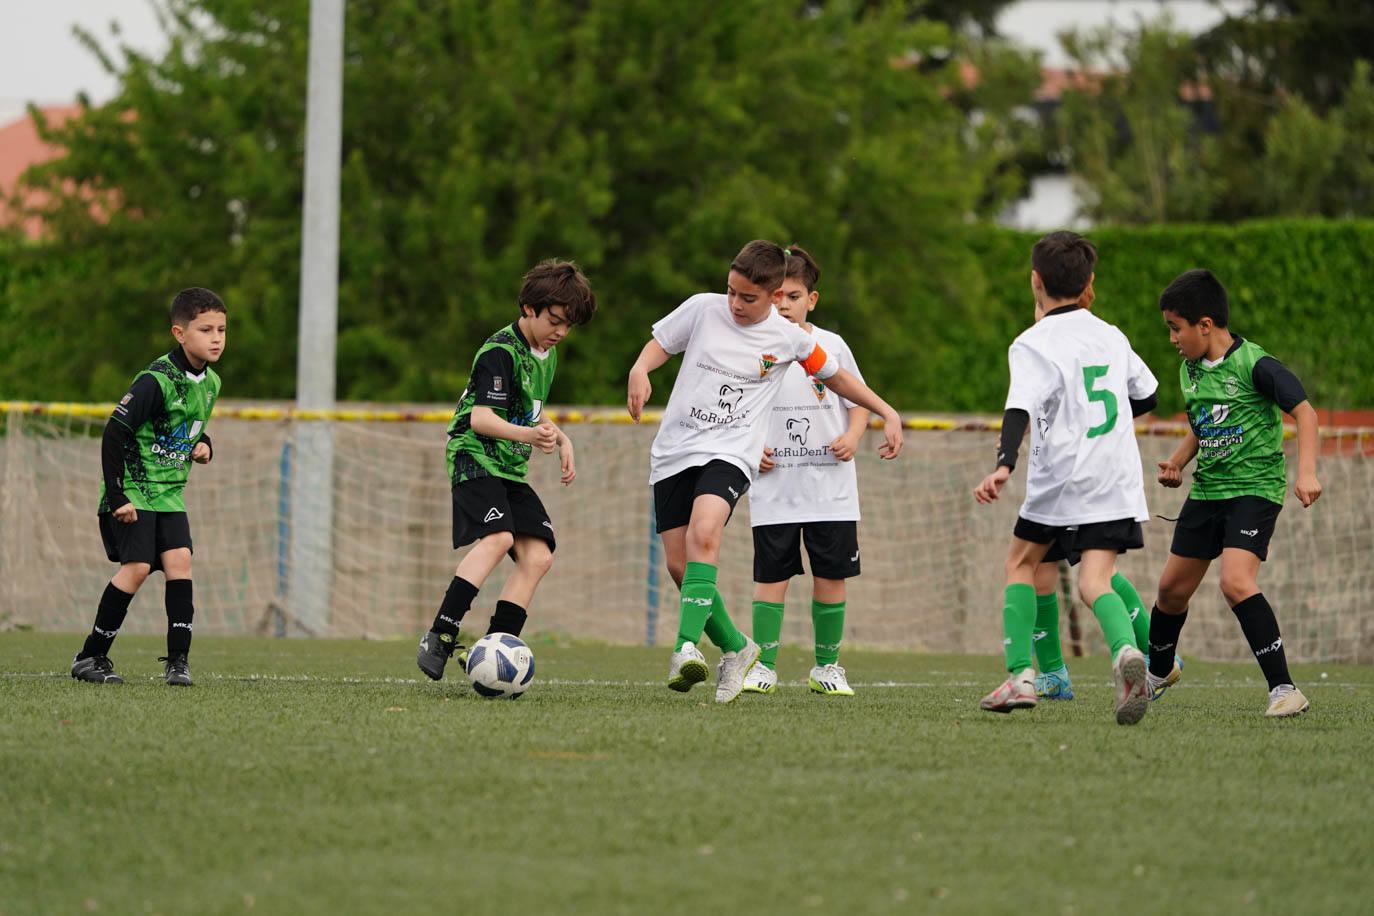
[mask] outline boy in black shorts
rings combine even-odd
[[[71,677],[87,683],[124,683],[107,656],[133,597],[150,573],[161,568],[166,578],[167,654],[163,659],[165,683],[175,686],[193,686],[188,663],[194,613],[191,574],[192,540],[183,497],[191,462],[208,463],[213,454],[205,429],[221,387],[220,377],[208,366],[219,359],[226,344],[227,312],[219,296],[204,288],[189,288],[177,294],[170,308],[171,329],[178,346],[140,372],[112,413],[102,437],[102,483],[98,513],[102,538],[108,558],[122,565],[102,594],[92,631],[71,665]]]
[[[458,565],[430,630],[423,636],[416,657],[417,665],[430,679],[441,680],[447,661],[457,653],[460,664],[466,664],[466,649],[457,641],[461,622],[477,592],[504,555],[516,563],[498,599],[488,632],[520,635],[535,588],[550,567],[555,546],[554,530],[545,508],[526,480],[528,460],[535,446],[545,453],[559,452],[563,484],[570,484],[576,475],[572,442],[543,412],[557,364],[556,346],[572,327],[588,323],[596,309],[595,297],[586,278],[572,261],[544,261],[526,274],[519,296],[520,318],[490,336],[475,356],[470,377],[448,429],[447,464],[452,489],[454,549],[477,542]]]
[[[1268,682],[1270,700],[1267,717],[1290,717],[1304,712],[1309,704],[1290,676],[1275,614],[1257,585],[1257,576],[1285,498],[1286,478],[1281,411],[1291,414],[1297,424],[1298,466],[1294,492],[1305,509],[1323,492],[1316,475],[1318,418],[1295,374],[1257,345],[1229,331],[1229,301],[1223,285],[1209,270],[1191,270],[1179,276],[1162,292],[1159,302],[1172,341],[1184,359],[1179,375],[1191,430],[1168,460],[1159,462],[1158,482],[1167,487],[1181,486],[1183,469],[1196,454],[1198,460],[1190,493],[1180,512],[1151,620],[1149,689],[1154,700],[1170,683],[1164,661],[1174,653],[1191,598],[1213,560],[1221,556],[1221,588]]]

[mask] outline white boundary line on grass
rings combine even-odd
[[[360,678],[301,674],[288,675],[250,673],[243,675],[228,675],[220,674],[198,675],[201,681],[300,683],[333,683],[367,685],[426,685],[434,682],[417,678]],[[868,689],[937,688],[980,688],[986,686],[988,681],[950,680],[946,681],[893,681],[851,682],[852,687]],[[647,681],[548,678],[536,682],[556,686],[609,687],[664,687],[663,681]],[[1241,681],[1213,679],[1211,683],[1182,681],[1169,689],[1234,689],[1265,686],[1258,678]],[[70,673],[63,671],[40,672],[0,672],[0,678],[16,679],[67,678]],[[1370,683],[1317,680],[1304,683],[1303,687],[1344,688],[1372,688]],[[1106,688],[1112,686],[1112,681],[1082,681],[1081,685]],[[808,680],[779,681],[779,686],[806,687]],[[147,680],[161,680],[161,675],[147,675]],[[461,684],[461,680],[453,679],[449,684]]]

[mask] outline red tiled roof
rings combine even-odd
[[[26,113],[21,119],[0,126],[0,197],[13,194],[19,177],[28,167],[63,155],[61,148],[39,140],[32,118]],[[73,105],[45,107],[40,109],[50,125],[57,126],[80,113],[82,108]],[[31,238],[36,238],[41,232],[40,220],[31,218],[23,220],[23,231]],[[19,217],[0,201],[0,225],[12,225]],[[29,198],[29,203],[42,203],[42,196],[35,191]]]

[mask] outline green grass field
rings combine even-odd
[[[1295,668],[1313,709],[1294,721],[1265,720],[1266,693],[1255,666],[1188,662],[1183,680],[1133,729],[1114,725],[1107,660],[1071,660],[1079,699],[1006,716],[980,712],[976,701],[1002,677],[1000,659],[847,651],[842,659],[859,694],[851,699],[811,696],[802,683],[810,662],[800,650],[782,652],[780,693],[718,706],[702,686],[686,696],[661,687],[669,650],[565,644],[531,639],[538,666],[532,691],[516,702],[480,700],[460,677],[433,684],[418,674],[407,642],[281,641],[198,637],[191,658],[196,688],[169,689],[160,680],[161,639],[120,637],[113,658],[130,683],[118,688],[78,684],[66,672],[80,637],[6,632],[0,635],[0,914],[101,912],[112,913],[846,913],[1368,913],[1374,891],[1373,668],[1339,666]]]

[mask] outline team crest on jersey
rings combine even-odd
[[[1238,393],[1239,387],[1238,378],[1231,376],[1223,380],[1223,388],[1228,396],[1234,396]]]
[[[492,381],[492,390],[495,392],[500,392],[503,388],[503,380],[499,377],[494,377]]]
[[[826,387],[821,381],[812,377],[811,382],[818,401],[823,401],[826,393]]]
[[[771,354],[765,353],[760,355],[760,378],[766,377],[769,372],[777,362],[777,357]]]

